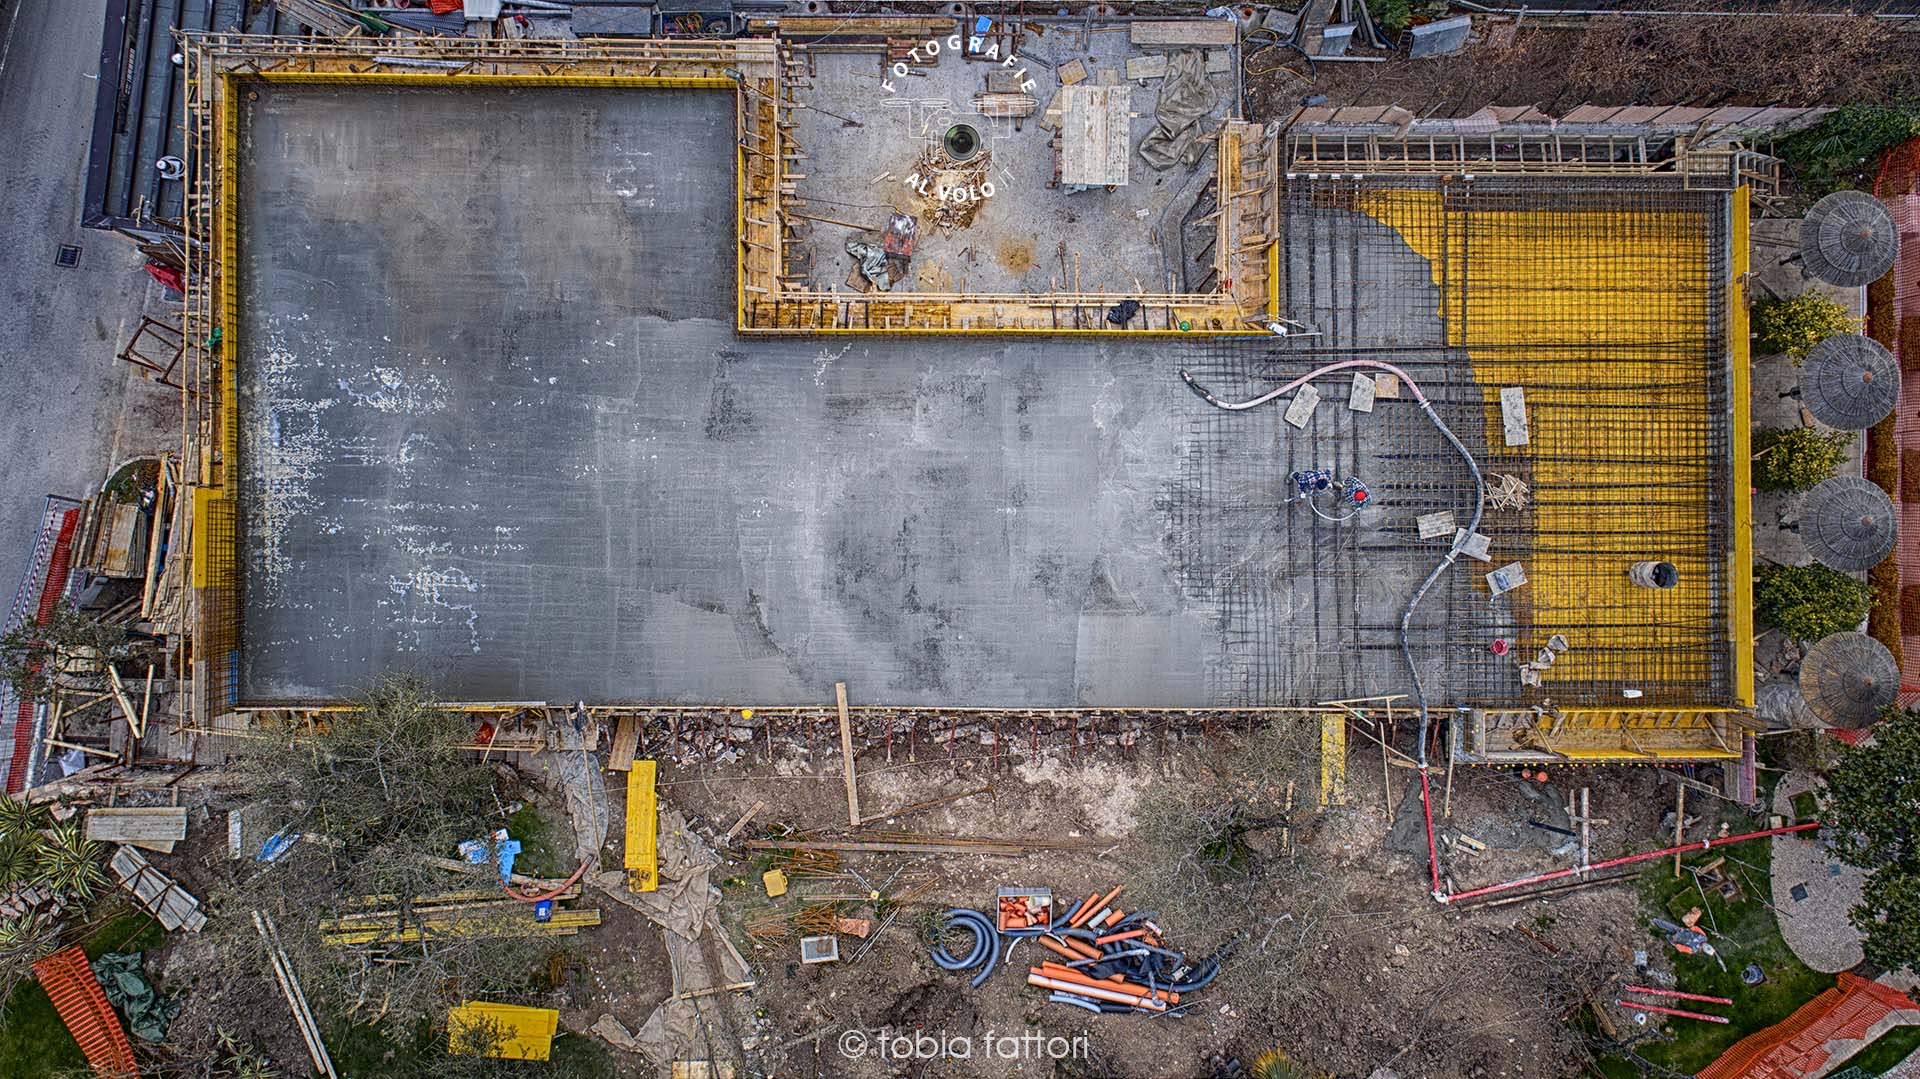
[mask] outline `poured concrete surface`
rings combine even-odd
[[[1408,542],[1412,512],[1432,510],[1432,495],[1401,490],[1379,443],[1431,459],[1448,452],[1408,399],[1349,413],[1341,373],[1306,431],[1286,426],[1277,407],[1231,415],[1202,404],[1176,377],[1183,365],[1235,397],[1309,366],[1298,356],[1197,342],[867,338],[750,340],[731,332],[732,143],[728,98],[685,92],[339,90],[263,86],[248,118],[243,167],[242,437],[247,565],[242,696],[256,701],[342,694],[391,668],[418,670],[453,699],[822,703],[842,679],[863,703],[1025,706],[1277,704],[1408,690],[1396,629],[1405,601],[1445,548]],[[1316,464],[1368,477],[1381,507],[1340,526],[1285,504],[1287,470]],[[1418,621],[1416,649],[1437,693],[1456,654],[1485,648],[1449,640],[1442,598],[1471,579],[1456,569]],[[1420,260],[1403,248],[1373,264],[1323,266],[1322,288],[1348,277],[1432,289]],[[1379,226],[1330,211],[1327,249],[1343,251],[1342,230]],[[1326,309],[1363,296],[1329,291],[1297,302]],[[1412,344],[1435,331],[1389,324],[1386,331]]]

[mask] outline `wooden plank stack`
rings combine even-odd
[[[118,881],[169,931],[185,930],[196,933],[203,927],[206,919],[200,908],[200,901],[178,885],[168,876],[152,866],[142,854],[131,846],[117,846],[109,864]]]
[[[152,807],[148,808],[95,808],[88,811],[84,823],[84,835],[86,839],[104,842],[122,843],[161,853],[172,853],[175,843],[185,838],[187,829],[185,807]]]
[[[601,912],[596,908],[581,910],[553,910],[550,922],[536,921],[534,905],[517,899],[498,888],[479,890],[466,890],[416,898],[408,905],[411,916],[403,925],[396,895],[373,895],[348,898],[344,916],[321,922],[324,943],[335,946],[392,944],[421,941],[442,937],[482,938],[497,937],[572,936],[582,928],[600,924]],[[581,889],[576,885],[553,897],[556,902],[578,898]]]

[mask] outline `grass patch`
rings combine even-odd
[[[13,1079],[39,1079],[86,1068],[86,1061],[77,1044],[60,1019],[45,991],[36,981],[19,986],[0,1013],[0,1074]]]
[[[1780,934],[1776,917],[1764,901],[1770,897],[1771,842],[1739,844],[1721,868],[1741,884],[1741,901],[1730,904],[1710,888],[1704,901],[1690,873],[1674,879],[1670,862],[1661,861],[1641,875],[1642,914],[1677,923],[1696,905],[1704,908],[1700,925],[1721,935],[1710,939],[1728,968],[1724,972],[1712,957],[1679,955],[1666,948],[1663,935],[1649,939],[1649,949],[1666,949],[1672,958],[1681,991],[1732,998],[1733,1005],[1701,1005],[1697,1010],[1726,1015],[1732,1022],[1722,1025],[1675,1018],[1669,1021],[1674,1040],[1643,1045],[1638,1050],[1647,1060],[1685,1074],[1697,1073],[1740,1039],[1779,1021],[1836,982],[1834,976],[1813,971],[1797,960]],[[1758,986],[1747,986],[1739,975],[1748,964],[1759,964],[1767,979]],[[1682,863],[1698,868],[1727,852],[1699,852]],[[1635,1075],[1631,1065],[1615,1060],[1607,1074]]]
[[[19,986],[0,1013],[0,1075],[12,1079],[41,1079],[86,1068],[86,1060],[37,980]],[[109,918],[81,942],[90,960],[110,952],[144,951],[159,946],[164,941],[165,931],[145,913],[129,911]]]
[[[1877,1076],[1889,1070],[1920,1049],[1920,1026],[1909,1025],[1890,1030],[1852,1056],[1833,1065],[1835,1071],[1849,1067],[1857,1067],[1869,1076]]]
[[[1819,819],[1819,808],[1818,799],[1812,791],[1803,791],[1794,795],[1791,801],[1797,823],[1811,822]]]
[[[558,827],[544,815],[536,805],[528,803],[508,818],[506,827],[511,836],[521,842],[522,849],[515,862],[515,872],[532,877],[564,878],[577,867],[571,863],[571,830]]]

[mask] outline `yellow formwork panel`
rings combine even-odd
[[[730,78],[693,76],[659,77],[610,75],[594,76],[571,74],[520,74],[504,75],[427,73],[375,70],[366,72],[343,71],[269,71],[252,73],[244,77],[268,82],[301,84],[420,85],[443,89],[457,89],[483,86],[601,88],[703,89],[736,90],[738,85]]]
[[[1750,263],[1750,195],[1747,187],[1737,189],[1732,200],[1729,242],[1732,266],[1727,292],[1732,404],[1731,436],[1732,448],[1733,548],[1727,569],[1730,592],[1735,703],[1745,708],[1755,705],[1753,593],[1753,538],[1751,505],[1750,328],[1745,292]]]
[[[559,1013],[554,1009],[510,1005],[487,1002],[466,1002],[449,1009],[449,1054],[479,1055],[501,1059],[543,1061],[549,1060],[553,1037],[557,1033]],[[462,1045],[463,1035],[475,1027],[498,1039],[484,1052],[474,1053],[470,1044]]]
[[[1342,806],[1347,804],[1347,787],[1346,718],[1344,714],[1325,714],[1321,719],[1320,755],[1321,779],[1319,801],[1321,806]]]
[[[1700,484],[1710,449],[1706,425],[1658,424],[1662,408],[1701,410],[1706,380],[1675,375],[1709,367],[1711,289],[1695,286],[1711,256],[1712,221],[1705,213],[1589,210],[1444,209],[1438,190],[1390,190],[1361,193],[1357,208],[1392,227],[1431,264],[1452,346],[1466,348],[1487,405],[1487,472],[1525,464],[1533,477],[1530,506],[1535,549],[1526,558],[1527,594],[1516,593],[1540,639],[1522,641],[1523,651],[1539,646],[1549,634],[1566,631],[1573,647],[1543,674],[1543,681],[1630,681],[1645,677],[1649,657],[1664,649],[1706,650],[1715,647],[1704,617],[1711,608],[1712,566],[1700,540],[1708,531],[1707,507],[1684,490]],[[1498,393],[1506,385],[1525,386],[1531,445],[1505,447]],[[1675,564],[1680,584],[1666,591],[1637,587],[1627,577],[1632,562],[1658,558]],[[1677,630],[1689,612],[1698,613],[1700,630]],[[1672,540],[1662,549],[1647,550],[1646,536]],[[1649,465],[1650,449],[1668,463]]]
[[[624,857],[629,879],[629,890],[637,892],[652,892],[658,889],[657,846],[657,803],[656,784],[657,762],[653,760],[635,760],[628,774]]]

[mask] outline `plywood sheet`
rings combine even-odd
[[[1061,183],[1069,185],[1103,186],[1127,184],[1130,149],[1130,86],[1078,86],[1062,88],[1062,158]]]
[[[1233,21],[1225,19],[1196,19],[1141,22],[1131,23],[1131,42],[1143,46],[1229,46],[1235,43],[1238,29]]]
[[[105,529],[106,545],[100,564],[102,572],[111,577],[124,577],[133,575],[136,554],[135,550],[139,507],[131,504],[114,504],[107,509]],[[144,551],[139,551],[140,561],[144,562]]]
[[[162,843],[186,838],[187,824],[185,807],[154,807],[150,808],[99,808],[88,810],[84,822],[84,834],[87,839],[106,842]]]
[[[640,720],[636,715],[626,714],[619,718],[610,752],[609,769],[616,771],[629,771],[632,767],[634,757],[637,751],[640,732]]]

